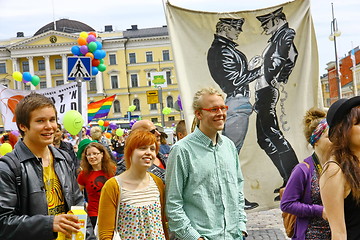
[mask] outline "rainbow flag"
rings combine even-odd
[[[107,116],[109,112],[114,99],[116,95],[114,95],[103,99],[99,101],[88,104],[88,123],[92,121],[92,119],[97,118],[102,118]]]

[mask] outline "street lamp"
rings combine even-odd
[[[339,99],[342,97],[341,86],[341,81],[339,75],[339,68],[337,52],[336,38],[340,36],[341,34],[341,33],[338,29],[337,21],[335,17],[334,16],[334,12],[333,3],[331,3],[332,9],[332,14],[331,29],[331,33],[329,37],[330,41],[334,41],[335,59],[335,74],[338,85],[338,97]]]

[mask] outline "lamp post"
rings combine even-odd
[[[332,14],[331,29],[331,33],[329,37],[330,40],[334,42],[335,60],[335,74],[338,85],[338,97],[339,99],[342,97],[341,84],[341,80],[339,76],[339,66],[337,52],[336,38],[340,36],[341,34],[341,33],[338,29],[337,21],[335,17],[334,16],[334,12],[333,3],[331,3],[332,9]]]

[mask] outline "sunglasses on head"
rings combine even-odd
[[[153,134],[155,134],[157,131],[156,127],[155,129],[150,130],[149,132]]]

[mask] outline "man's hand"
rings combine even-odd
[[[62,214],[54,217],[53,227],[53,231],[56,232],[60,232],[65,234],[66,236],[71,237],[71,235],[73,232],[77,232],[80,228],[79,224],[77,223],[78,221],[78,217],[74,215],[70,214]]]

